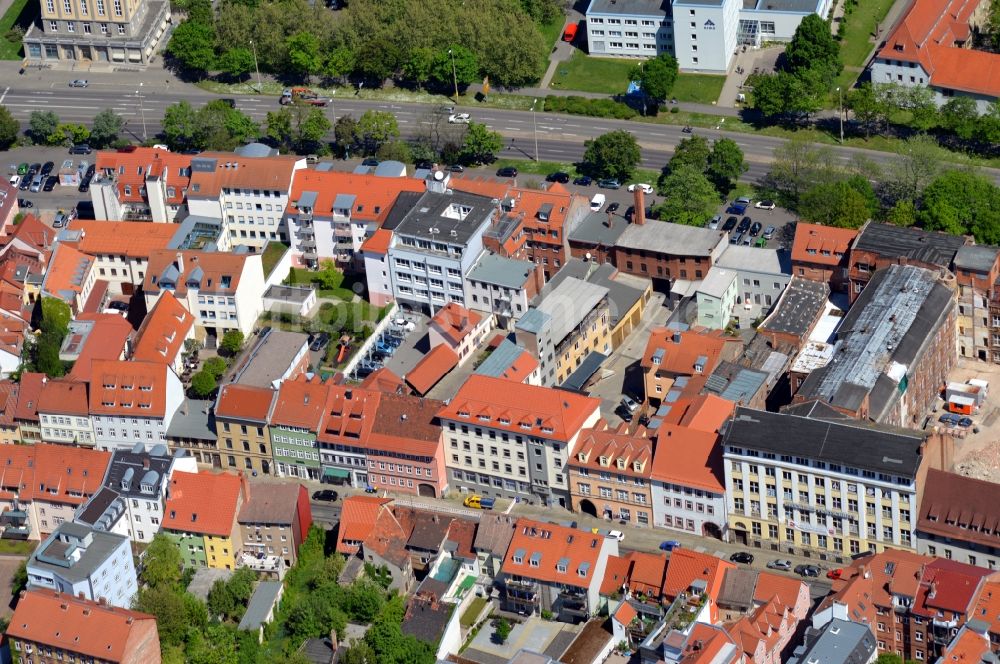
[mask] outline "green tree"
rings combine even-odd
[[[677,144],[665,170],[669,172],[683,166],[689,166],[701,172],[705,172],[708,167],[708,162],[711,150],[708,140],[704,136],[696,135],[683,139]]]
[[[433,57],[429,72],[429,78],[444,88],[450,88],[456,78],[459,87],[463,89],[469,84],[478,80],[480,76],[480,65],[475,55],[468,49],[459,45],[454,45],[449,49],[438,50]],[[454,71],[452,67],[454,62]]]
[[[864,130],[866,139],[874,132],[878,132],[883,125],[887,122],[890,109],[890,105],[884,94],[880,92],[879,87],[869,82],[865,82],[858,87],[849,91],[846,97],[846,107],[853,112],[856,120]]]
[[[784,204],[795,209],[803,192],[818,183],[831,180],[836,173],[832,155],[828,148],[815,145],[805,135],[797,135],[774,150],[773,162],[766,179],[767,186],[776,192]]]
[[[196,111],[186,99],[169,106],[165,109],[162,130],[169,147],[175,150],[181,150],[189,148],[194,144],[197,127],[196,116]]]
[[[90,133],[90,142],[95,147],[106,147],[117,141],[124,127],[124,119],[111,109],[105,109],[95,115]]]
[[[399,137],[400,133],[397,120],[392,112],[368,110],[360,118],[357,123],[357,132],[366,154],[374,154],[383,143]]]
[[[254,59],[252,51],[246,48],[240,47],[235,47],[227,50],[218,58],[217,66],[221,71],[235,79],[243,79],[245,76],[254,71]]]
[[[807,116],[817,111],[821,106],[822,84],[817,74],[809,70],[805,70],[797,75],[781,70],[775,74],[755,75],[750,78],[753,89],[751,95],[751,106],[767,117],[786,116],[797,118]]]
[[[19,123],[5,106],[0,106],[0,150],[9,150],[17,140],[20,129]]]
[[[972,138],[976,130],[979,117],[976,102],[972,97],[959,96],[949,99],[940,109],[942,126],[964,140],[968,140]]]
[[[204,72],[212,70],[215,66],[216,58],[214,47],[216,37],[213,24],[194,20],[190,18],[176,27],[167,46],[166,52],[184,68],[190,70]]]
[[[207,605],[210,615],[226,617],[234,613],[236,605],[236,600],[233,596],[226,581],[218,578],[212,585],[207,596]]]
[[[868,203],[863,195],[845,181],[818,183],[803,193],[798,208],[799,214],[808,221],[826,225],[847,228],[858,228],[870,218]]]
[[[215,390],[217,386],[217,381],[214,375],[203,369],[192,376],[190,388],[191,393],[197,398],[208,398]]]
[[[726,138],[715,140],[708,158],[705,173],[721,196],[727,195],[742,174],[746,172],[748,166],[744,159],[744,153],[734,140]]]
[[[358,128],[358,123],[351,115],[344,115],[337,119],[334,126],[334,134],[337,147],[342,157],[349,158],[351,151],[355,150],[360,140],[360,136]]]
[[[828,90],[843,68],[840,56],[840,47],[833,35],[829,23],[814,13],[801,21],[785,50],[786,68],[792,74],[799,75],[802,71],[809,70],[817,72]]]
[[[244,335],[240,330],[233,329],[225,332],[219,346],[220,353],[230,356],[234,356],[239,353],[243,346],[245,340]]]
[[[599,136],[595,139],[586,141],[583,161],[588,172],[597,177],[615,178],[622,182],[630,179],[641,160],[641,152],[638,144],[634,136],[626,130],[616,130]]]
[[[141,589],[134,603],[134,609],[153,615],[157,618],[157,626],[161,645],[166,646],[182,645],[189,626],[188,620],[189,616],[182,593],[176,590],[163,586],[158,587]]]
[[[286,45],[288,56],[288,69],[290,73],[300,78],[307,79],[312,73],[319,73],[323,64],[319,40],[313,33],[303,30],[287,38]]]
[[[182,570],[182,560],[178,544],[168,536],[162,533],[156,533],[143,555],[141,572],[140,577],[143,583],[152,588],[176,588],[180,582]]]
[[[322,148],[325,138],[332,126],[322,109],[318,107],[305,105],[293,105],[284,107],[277,111],[268,112],[265,120],[267,136],[286,149],[301,154],[318,151]]]
[[[412,155],[409,144],[403,140],[396,139],[382,144],[376,152],[376,158],[380,161],[394,160],[404,163],[408,163],[412,161]]]
[[[919,135],[898,144],[896,150],[897,158],[891,162],[886,173],[885,185],[892,199],[918,201],[925,187],[942,171],[942,150],[931,137]]]
[[[676,81],[678,74],[678,63],[675,57],[667,53],[661,53],[656,57],[645,61],[633,67],[630,73],[631,80],[638,81],[642,90],[657,106],[665,101],[669,95]]]
[[[383,592],[380,587],[371,582],[355,582],[351,587],[345,599],[344,608],[354,622],[363,623],[370,623],[380,611],[385,604]]]
[[[911,200],[905,199],[901,199],[890,209],[887,215],[887,221],[892,224],[903,227],[908,227],[916,224],[917,212],[914,204]]]
[[[353,50],[346,46],[340,46],[336,48],[328,50],[323,65],[322,71],[325,76],[334,80],[342,79],[350,74],[355,69],[355,58]]]
[[[899,93],[899,107],[911,114],[910,126],[919,131],[926,131],[936,126],[940,119],[939,110],[937,106],[934,92],[925,86],[915,86],[906,88]]]
[[[377,656],[373,648],[364,641],[354,643],[346,650],[340,664],[376,664],[378,661]]]
[[[13,598],[18,598],[21,592],[27,588],[28,576],[26,568],[27,560],[22,560],[12,576],[10,584],[11,584],[11,594]]]
[[[512,629],[510,622],[505,618],[498,618],[494,624],[494,636],[496,641],[500,644],[505,644],[509,636]]]
[[[43,333],[51,333],[59,336],[60,343],[69,330],[69,323],[72,318],[72,312],[69,306],[61,300],[53,297],[44,297],[41,304],[42,314],[42,329]]]
[[[258,137],[259,129],[250,117],[238,110],[231,107],[222,100],[212,100],[194,114],[194,132],[193,143],[195,148],[230,151],[243,144]]]
[[[55,131],[49,135],[46,142],[50,145],[65,145],[77,143],[85,143],[89,140],[90,134],[89,130],[83,125],[74,123],[62,123],[57,126]]]
[[[848,186],[856,191],[864,200],[870,217],[875,217],[880,208],[880,202],[869,179],[863,175],[859,174],[852,174],[844,181]]]
[[[719,204],[719,197],[717,191],[705,175],[692,166],[684,165],[672,170],[660,183],[659,192],[664,198],[663,202],[655,208],[659,218],[663,220],[686,225],[703,226],[711,218]]]
[[[433,49],[429,47],[416,47],[410,51],[408,58],[403,64],[402,69],[402,73],[406,80],[416,83],[421,86],[425,84],[430,80],[431,72],[435,58],[435,53]]]
[[[485,124],[472,122],[468,126],[463,141],[462,157],[464,161],[475,164],[491,162],[503,147],[503,138],[500,133],[489,129]]]
[[[227,368],[227,363],[222,357],[212,357],[205,360],[202,369],[219,379],[225,372]]]
[[[969,170],[952,170],[941,175],[928,185],[922,194],[922,205],[917,217],[927,230],[938,230],[958,235],[973,234],[979,244],[997,244],[1000,240],[1000,189],[987,178]]]
[[[29,135],[35,143],[44,143],[48,141],[49,136],[53,135],[59,125],[59,117],[54,113],[50,111],[32,111],[29,117]]]

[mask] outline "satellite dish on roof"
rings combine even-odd
[[[441,181],[445,178],[444,172],[439,170],[434,172],[434,179],[437,181]]]

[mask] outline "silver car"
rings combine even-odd
[[[786,559],[777,559],[771,561],[767,563],[767,568],[787,571],[792,569],[792,562]]]
[[[69,87],[78,88],[86,88],[89,84],[88,80],[84,79],[75,79],[69,83]]]

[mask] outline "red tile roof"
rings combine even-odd
[[[415,392],[420,395],[425,394],[458,364],[459,357],[449,346],[441,344],[435,347],[423,357],[405,377],[406,381]]]
[[[597,565],[606,537],[600,535],[551,523],[535,521],[521,518],[516,524],[513,537],[502,563],[502,571],[507,574],[515,575],[557,584],[565,584],[580,587],[589,587],[598,569]],[[531,559],[538,553],[537,565],[531,565]],[[559,570],[560,562],[564,563],[564,571]],[[579,575],[582,569],[586,575]],[[520,556],[520,562],[514,560]]]
[[[722,357],[726,344],[743,342],[728,336],[721,330],[709,330],[702,328],[680,331],[660,327],[652,329],[640,365],[647,369],[654,368],[659,371],[677,375],[692,375],[699,374],[707,376],[713,372]],[[700,372],[695,369],[696,361],[704,356],[705,362]],[[654,357],[658,357],[659,361],[654,363]]]
[[[858,235],[858,230],[826,226],[801,221],[796,224],[794,241],[791,254],[793,262],[798,262],[827,265],[833,267],[838,265],[847,254],[854,239]]]
[[[102,661],[118,662],[137,647],[131,632],[152,621],[152,634],[156,636],[156,618],[150,615],[103,604],[46,589],[30,589],[20,598],[7,630],[8,637],[47,645],[58,650],[74,653]],[[152,651],[159,655],[158,639]]]
[[[336,550],[338,553],[355,554],[358,549],[357,545],[348,544],[348,542],[363,542],[374,526],[379,514],[383,507],[392,503],[391,499],[372,496],[360,496],[356,495],[347,497],[343,501],[338,530]]]
[[[362,446],[371,436],[371,431],[379,416],[379,405],[383,393],[344,385],[328,385],[328,394],[322,415],[322,423],[318,431],[318,438],[321,442],[335,444],[349,443]]]
[[[523,348],[520,353],[500,375],[499,377],[510,381],[521,382],[525,382],[539,366],[537,359],[531,353]]]
[[[44,292],[52,296],[65,301],[73,307],[74,303],[71,294],[81,295],[87,276],[95,261],[93,257],[83,253],[68,244],[58,243],[54,250],[46,271],[42,287]]]
[[[4,247],[12,247],[26,244],[25,248],[32,250],[36,256],[43,256],[47,261],[47,254],[50,250],[55,239],[56,233],[52,228],[46,225],[34,214],[28,213],[14,229],[13,233],[4,238]]]
[[[1000,634],[1000,580],[988,580],[983,583],[976,601],[974,609],[970,617],[984,622],[989,625],[988,631],[993,634]]]
[[[450,302],[437,311],[430,321],[430,325],[443,336],[450,341],[453,346],[457,345],[479,325],[483,318],[480,313],[468,309],[454,302]]]
[[[1000,545],[1000,517],[995,510],[1000,501],[1000,484],[968,477],[935,469],[929,469],[923,484],[921,499],[919,505],[918,526],[921,531],[944,537],[991,547]]]
[[[737,568],[734,564],[720,559],[714,556],[689,549],[682,548],[674,550],[671,554],[661,594],[669,600],[676,598],[682,591],[686,591],[695,580],[703,580],[706,584],[706,593],[715,601],[718,597],[718,593],[727,570]]]
[[[46,378],[45,374],[29,372],[24,372],[21,377],[16,410],[14,415],[16,419],[21,420],[37,422],[38,418],[37,410],[38,402],[42,387]]]
[[[635,608],[633,608],[629,602],[623,601],[615,612],[614,617],[618,623],[627,627],[638,614]]]
[[[801,594],[804,590],[808,598],[808,585],[800,580],[787,576],[765,571],[761,571],[758,575],[756,585],[754,589],[754,602],[763,603],[776,596],[782,604],[794,610]]]
[[[267,423],[276,392],[272,389],[231,383],[221,386],[215,407],[215,414],[218,418]]]
[[[116,314],[84,313],[77,316],[77,320],[94,320],[94,325],[73,367],[70,376],[78,380],[87,382],[91,381],[93,360],[118,360],[124,355],[128,341],[133,333],[132,325],[123,317]]]
[[[146,259],[156,250],[166,249],[179,227],[175,224],[126,221],[97,221],[76,219],[69,223],[69,229],[83,231],[79,241],[72,243],[77,249],[90,255],[112,255]]]
[[[40,413],[49,414],[72,415],[85,417],[89,415],[89,410],[87,394],[87,383],[69,379],[53,379],[46,381],[40,393],[38,409]]]
[[[301,427],[313,432],[318,432],[324,417],[325,409],[330,392],[330,385],[313,376],[311,380],[304,375],[299,375],[295,379],[282,381],[271,419],[271,425]]]
[[[622,592],[623,588],[627,582],[632,563],[631,558],[612,555],[608,557],[604,578],[601,585],[600,594],[605,595],[609,595]]]
[[[628,558],[632,561],[628,584],[630,590],[634,593],[642,593],[649,597],[658,598],[663,587],[668,560],[664,554],[656,554],[634,551],[628,554]]]
[[[360,386],[364,388],[386,393],[408,393],[409,389],[401,378],[389,369],[385,367],[382,367],[365,377]]]
[[[650,439],[637,436],[631,436],[624,432],[595,428],[581,430],[573,457],[569,462],[573,467],[586,468],[595,472],[610,471],[632,477],[649,477],[653,459],[653,443]],[[601,465],[601,457],[606,458],[607,464]],[[640,469],[635,468],[637,463]]]
[[[763,657],[769,661],[776,661],[782,648],[799,621],[791,614],[790,609],[776,598],[773,598],[757,608],[749,615],[744,616],[728,627],[727,631],[747,657],[752,661]]]
[[[366,239],[362,245],[361,251],[381,255],[387,254],[392,238],[392,231],[380,228],[375,231],[373,235]]]
[[[38,500],[75,505],[82,504],[92,494],[100,488],[111,457],[110,452],[64,445],[37,444],[29,446],[13,445],[0,445],[0,486],[5,490],[17,492],[22,501]],[[54,494],[49,489],[57,490]]]
[[[293,155],[278,155],[262,157],[248,157],[230,152],[205,152],[196,156],[199,161],[214,160],[216,166],[212,169],[192,169],[187,198],[217,198],[226,189],[261,189],[283,191],[289,190],[297,162],[304,158]]]
[[[413,192],[423,192],[426,188],[422,181],[411,178],[388,178],[371,175],[361,175],[339,171],[317,171],[313,169],[306,169],[295,172],[286,212],[290,214],[299,214],[296,205],[304,192],[315,192],[317,196],[313,208],[313,217],[327,218],[331,216],[333,204],[339,194],[348,194],[355,197],[351,218],[357,220],[371,221],[381,225],[399,194],[404,191]]]
[[[990,660],[985,656],[991,654],[991,648],[990,639],[986,636],[966,627],[961,628],[956,636],[942,653],[941,657],[937,661],[944,663],[951,662],[963,662],[969,664],[979,664]]]
[[[195,322],[194,316],[183,306],[171,292],[164,292],[154,305],[139,329],[133,356],[135,360],[173,364],[178,354],[183,350],[184,342]]]
[[[92,364],[90,413],[97,415],[161,418],[166,417],[167,397],[167,372],[171,371],[166,365],[152,362],[115,360],[94,360]]]
[[[114,176],[119,200],[132,203],[143,202],[146,198],[143,194],[147,176],[165,178],[168,189],[167,205],[179,205],[183,203],[185,194],[190,182],[190,170],[191,156],[171,152],[155,148],[136,147],[117,151],[99,151],[95,162],[97,170]],[[175,195],[169,197],[171,187]],[[131,193],[126,195],[126,185]]]
[[[706,432],[718,432],[726,421],[733,415],[735,404],[728,400],[713,394],[705,394],[680,399],[674,403],[668,416],[664,417],[664,422],[682,425],[691,429]]]
[[[19,385],[8,379],[0,381],[0,427],[7,427],[14,426],[14,413],[16,408],[18,391]]]
[[[241,506],[248,496],[248,487],[243,474],[202,472],[192,473],[178,471],[172,474],[164,511],[163,527],[170,530],[228,538],[232,532]]]
[[[717,433],[700,431],[682,426],[663,424],[657,430],[657,444],[652,466],[651,475],[653,479],[706,490],[718,494],[725,493],[723,477],[721,446],[717,442],[719,437]]]
[[[474,374],[468,378],[448,405],[439,412],[439,417],[460,422],[482,423],[493,428],[504,429],[515,434],[534,435],[556,440],[567,441],[599,414],[600,400],[595,398],[575,393]]]

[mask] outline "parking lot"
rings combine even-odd
[[[67,148],[37,146],[18,147],[5,153],[4,175],[6,180],[12,175],[17,175],[18,167],[22,164],[38,164],[53,163],[52,176],[57,176],[65,161],[72,160],[74,171],[78,169],[82,161],[86,161],[89,166],[95,164],[96,152],[89,155],[70,155]],[[18,190],[18,198],[29,201],[32,207],[25,207],[23,211],[33,213],[47,223],[51,223],[58,211],[74,209],[79,201],[90,201],[89,194],[78,192],[78,186],[56,184],[51,191],[32,192],[28,190]]]
[[[411,371],[429,349],[427,345],[427,317],[414,313],[396,315],[383,334],[379,336],[359,363],[353,376],[360,380],[377,369],[384,366],[400,377]]]

